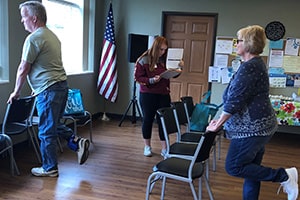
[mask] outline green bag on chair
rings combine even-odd
[[[201,102],[196,104],[192,114],[191,116],[190,123],[191,124],[190,129],[192,131],[205,132],[206,128],[208,125],[210,120],[214,118],[217,113],[219,109],[223,104],[218,105],[209,103],[206,103],[207,99],[210,97],[211,93],[211,91],[207,91],[203,96],[205,97],[201,100]]]

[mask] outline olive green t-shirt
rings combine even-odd
[[[55,34],[50,30],[46,27],[40,27],[35,31],[28,35],[23,45],[22,60],[26,61],[32,64],[31,70],[28,75],[27,79],[35,95],[36,95],[43,91],[55,83],[66,80],[67,78],[62,62],[61,53],[61,44],[59,40]]]

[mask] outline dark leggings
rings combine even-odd
[[[152,128],[155,116],[156,114],[157,124],[158,122],[159,137],[161,141],[164,141],[165,139],[160,120],[157,114],[157,109],[164,107],[169,107],[171,102],[170,96],[169,94],[165,95],[160,94],[144,93],[140,93],[139,99],[141,107],[143,114],[142,132],[144,140],[145,139],[151,139],[152,132]]]

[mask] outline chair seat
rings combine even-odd
[[[11,124],[6,125],[6,129],[5,133],[8,135],[16,135],[24,132],[25,130],[26,132],[27,126],[28,125],[22,124],[11,123]],[[1,131],[0,131],[1,134],[3,132]]]
[[[190,156],[194,155],[194,153],[197,147],[197,144],[180,143],[173,143],[170,147],[169,154],[176,154],[186,156]]]
[[[181,141],[184,142],[191,142],[195,143],[199,142],[203,134],[199,132],[200,133],[185,133],[181,134]]]
[[[192,161],[179,158],[173,157],[165,160],[163,160],[156,165],[156,171],[164,172],[170,174],[177,175],[179,176],[188,178],[188,174],[189,168],[191,162]],[[193,179],[198,178],[202,176],[204,171],[204,167],[202,163],[198,162],[193,166],[192,175],[192,177]]]
[[[91,116],[83,114],[81,115],[76,115],[72,116],[73,118],[77,120],[77,124],[78,126],[82,126],[86,124],[88,121],[89,123],[90,117]]]

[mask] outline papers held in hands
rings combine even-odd
[[[176,69],[180,67],[178,65],[181,60],[182,60],[183,56],[183,49],[181,48],[169,48],[168,50],[167,59],[166,63],[167,69]]]
[[[177,69],[169,69],[160,74],[161,78],[169,79],[174,77],[180,74],[181,73],[181,69],[179,68]]]
[[[181,73],[181,69],[178,65],[181,60],[182,60],[183,56],[183,49],[181,48],[169,48],[168,50],[166,66],[167,66],[167,70],[160,75],[162,78],[169,79],[174,77],[180,74]]]

